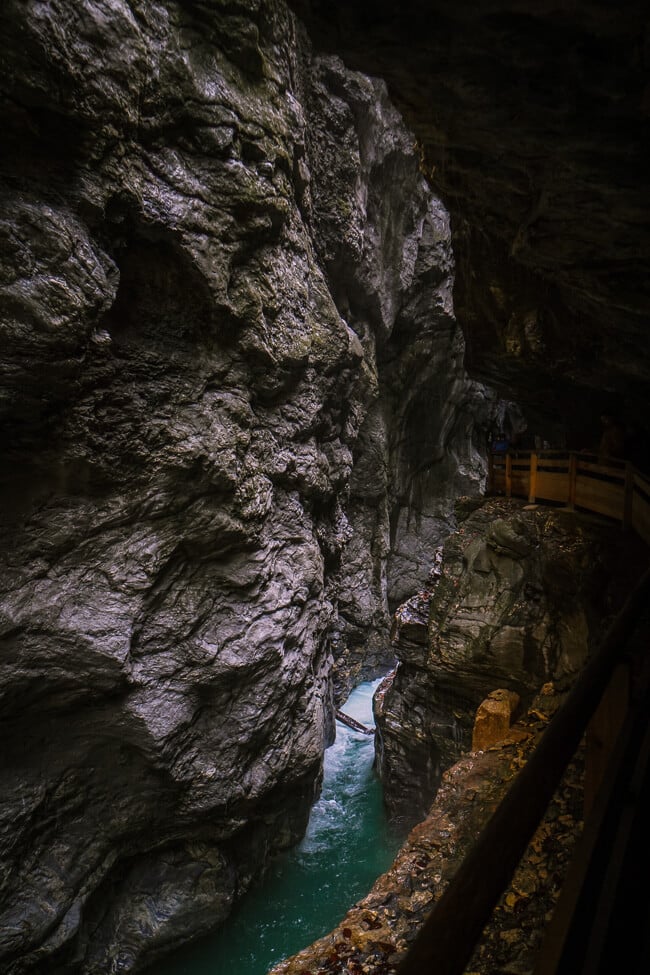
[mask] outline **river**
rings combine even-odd
[[[215,934],[180,952],[149,971],[149,975],[266,975],[272,966],[332,930],[353,903],[366,894],[378,876],[388,868],[403,838],[392,829],[385,818],[380,784],[373,768],[374,740],[337,722],[335,743],[326,750],[322,793],[312,812],[303,842],[276,861],[262,883],[247,894],[226,924]],[[380,680],[358,685],[341,709],[367,726],[373,726],[372,696]]]

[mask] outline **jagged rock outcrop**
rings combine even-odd
[[[398,665],[385,691],[375,702],[378,737],[378,767],[384,781],[385,795],[391,814],[413,824],[422,817],[438,787],[441,773],[471,747],[475,716],[482,701],[496,689],[517,694],[524,709],[541,686],[549,680],[561,687],[570,686],[612,611],[622,578],[633,579],[638,563],[622,554],[631,541],[621,536],[617,528],[585,520],[565,510],[533,506],[494,497],[479,505],[460,503],[459,513],[470,511],[444,543],[441,571],[431,589],[418,596],[416,614],[413,599],[397,612],[394,641]]]
[[[4,747],[0,812],[0,959],[6,975],[130,972],[220,921],[274,852],[300,837],[319,781],[323,746],[333,735],[332,653],[341,659],[340,688],[359,670],[367,626],[375,662],[386,659],[387,557],[411,562],[417,538],[407,525],[418,517],[431,525],[417,540],[422,564],[441,531],[434,518],[456,487],[482,483],[481,432],[474,438],[472,412],[484,417],[493,400],[466,380],[450,301],[452,268],[447,217],[421,177],[417,153],[380,83],[354,75],[333,58],[314,58],[306,35],[280,1],[248,0],[217,6],[192,0],[7,3],[0,10],[4,68],[0,112],[3,127],[0,415],[3,428],[0,723]],[[462,460],[453,488],[443,483]]]
[[[487,697],[479,706],[477,710],[472,731],[472,751],[484,750],[497,744],[505,738],[511,726],[512,720],[520,705],[519,695],[514,692],[499,688],[489,693]]]
[[[479,491],[484,486],[486,431],[497,405],[496,396],[480,385],[468,381],[464,367],[464,343],[452,310],[453,265],[448,215],[428,190],[413,142],[388,99],[383,83],[350,73],[336,58],[317,60],[304,99],[307,106],[311,210],[315,245],[337,307],[358,337],[373,374],[376,393],[356,439],[346,512],[352,531],[342,556],[338,630],[333,640],[337,653],[337,697],[344,699],[356,681],[376,674],[393,660],[387,638],[391,610],[420,583],[431,562],[436,547],[454,524],[453,502],[457,495]]]

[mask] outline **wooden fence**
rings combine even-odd
[[[529,502],[541,501],[565,505],[571,509],[592,512],[619,522],[623,528],[635,530],[646,543],[650,545],[650,480],[629,463],[621,460],[599,461],[597,455],[556,450],[522,451],[491,454],[489,460],[488,487],[490,493],[527,498]]]

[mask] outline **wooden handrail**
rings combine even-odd
[[[425,922],[408,953],[398,968],[398,975],[461,975],[499,898],[507,886],[567,767],[603,694],[621,654],[621,649],[629,638],[650,595],[650,568],[645,573],[610,627],[600,647],[587,664],[571,690],[564,704],[551,720],[537,747],[467,855]]]
[[[523,497],[530,501],[551,501],[609,517],[620,522],[624,529],[633,529],[646,543],[650,544],[650,479],[624,460],[610,459],[602,462],[596,454],[560,450],[493,452],[490,456],[488,490],[492,493],[502,493],[507,497]]]

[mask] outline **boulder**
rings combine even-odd
[[[514,715],[520,702],[520,696],[514,692],[504,689],[496,689],[489,694],[485,700],[481,702],[477,710],[473,725],[471,751],[478,751],[486,750],[502,741],[506,736],[511,726]]]

